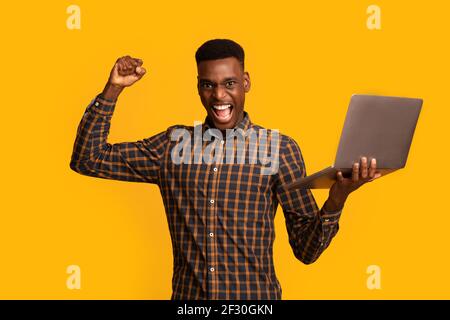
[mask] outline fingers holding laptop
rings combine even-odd
[[[337,171],[337,179],[338,185],[347,189],[349,193],[355,190],[365,183],[370,182],[380,177],[381,177],[381,173],[377,171],[377,166],[375,158],[371,159],[370,166],[368,162],[367,157],[361,157],[360,162],[355,162],[352,167],[351,177],[346,179],[343,175],[342,171]]]
[[[360,162],[361,163],[357,162],[353,164],[352,173],[352,181],[355,182],[361,180],[363,181],[367,179],[369,180],[373,178],[376,171],[376,160],[374,157],[370,162],[370,166],[368,166],[368,162],[366,157],[361,157]]]
[[[357,182],[362,183],[373,181],[381,176],[381,172],[377,172],[377,168],[376,159],[372,158],[369,165],[366,157],[361,157],[360,162],[355,162],[353,165],[351,178],[352,182],[357,183]],[[342,172],[338,172],[338,180],[342,181],[343,179]]]
[[[342,171],[338,171],[336,175],[336,182],[331,187],[329,193],[329,197],[324,205],[324,210],[329,211],[334,211],[341,210],[348,196],[354,191],[364,184],[381,177],[381,173],[377,171],[376,159],[372,159],[369,165],[366,157],[361,157],[360,162],[353,163],[351,177],[347,178],[344,178]]]

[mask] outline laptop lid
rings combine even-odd
[[[369,161],[375,157],[377,161],[377,168],[398,169],[405,166],[417,121],[420,113],[423,99],[396,97],[355,94],[351,98],[343,128],[335,160],[334,167],[340,169],[351,168],[353,163],[359,160],[362,156],[366,156]]]

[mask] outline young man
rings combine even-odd
[[[253,124],[244,109],[245,95],[251,89],[250,75],[244,70],[244,50],[232,40],[216,39],[205,42],[196,52],[198,75],[198,93],[207,113],[204,124],[193,126],[174,126],[149,138],[134,142],[108,144],[107,138],[116,101],[123,89],[134,84],[146,73],[142,60],[126,56],[117,60],[104,89],[88,107],[79,126],[70,167],[78,173],[101,178],[129,181],[154,183],[158,185],[164,202],[172,241],[174,258],[172,299],[281,299],[282,290],[275,273],[273,262],[274,218],[279,203],[283,209],[290,243],[296,257],[305,264],[313,263],[328,246],[338,230],[341,211],[349,194],[365,183],[378,177],[375,160],[369,165],[366,158],[354,164],[352,177],[347,179],[339,172],[323,207],[319,210],[310,190],[284,190],[284,185],[306,175],[304,162],[298,144],[291,138]],[[238,138],[250,138],[249,131],[259,134],[259,140],[244,140],[244,155],[234,157]],[[268,150],[275,166],[266,172],[268,161],[255,161],[255,157]],[[208,161],[207,154],[214,154],[214,161]]]

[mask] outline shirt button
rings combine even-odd
[[[330,219],[326,219],[323,221],[328,222],[330,221]]]
[[[99,106],[99,102],[95,102],[95,106]]]
[[[323,246],[323,243],[321,243],[320,246]]]
[[[214,199],[211,199],[210,202],[212,204],[214,204]]]
[[[217,167],[214,167],[213,170],[215,172],[217,172],[218,168],[217,170]]]
[[[211,238],[214,237],[214,233],[210,232],[212,233],[209,233],[209,235]]]
[[[211,267],[210,270],[210,272],[214,272],[215,271],[214,267]]]

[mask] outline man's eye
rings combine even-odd
[[[202,88],[207,89],[211,89],[212,88],[212,84],[208,83],[202,83],[201,86]]]
[[[234,86],[236,82],[237,81],[229,81],[227,82],[226,83],[226,87],[230,88]]]

